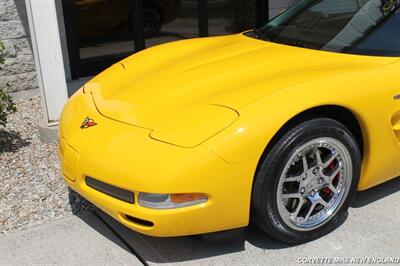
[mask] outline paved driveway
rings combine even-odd
[[[15,234],[0,238],[0,264],[9,263],[27,264],[34,263],[45,263],[94,264],[121,264],[140,265],[142,260],[149,264],[216,265],[298,265],[303,259],[329,257],[374,257],[380,259],[388,257],[400,257],[400,177],[390,182],[365,192],[359,193],[349,212],[348,218],[341,228],[323,238],[304,245],[290,246],[271,239],[255,228],[251,227],[236,233],[236,237],[232,237],[224,239],[217,236],[210,236],[205,239],[198,237],[190,237],[159,239],[140,235],[124,227],[103,213],[93,214],[88,214],[59,221]]]
[[[114,221],[110,218],[106,218],[109,224],[118,231],[123,238],[150,264],[175,263],[187,265],[191,264],[224,265],[271,265],[298,264],[302,258],[341,257],[377,257],[381,258],[390,257],[400,257],[400,178],[365,192],[359,193],[349,212],[348,220],[338,230],[323,238],[304,245],[294,246],[289,246],[269,238],[257,229],[252,227],[245,229],[242,236],[228,239],[224,242],[203,241],[198,237],[192,237],[161,239],[143,236],[130,231]]]

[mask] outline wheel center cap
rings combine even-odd
[[[319,168],[313,168],[315,169],[310,169],[307,174],[307,178],[302,182],[302,188],[303,186],[305,188],[305,192],[309,193],[314,190],[318,190],[319,186],[319,184],[318,182],[320,177],[319,176]]]
[[[318,182],[314,181],[315,180],[310,180],[310,181],[305,183],[304,186],[306,190],[306,192],[310,193],[312,191],[318,189]]]

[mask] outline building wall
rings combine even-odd
[[[7,91],[12,92],[37,88],[38,84],[36,79],[35,64],[29,37],[30,36],[25,4],[25,0],[0,0],[0,41],[2,41],[6,49],[5,52],[5,64],[0,67],[0,88],[4,89]]]

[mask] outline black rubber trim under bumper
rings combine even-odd
[[[122,201],[133,204],[135,201],[134,193],[130,191],[113,186],[87,176],[85,179],[86,184],[90,187],[109,196],[113,197]]]

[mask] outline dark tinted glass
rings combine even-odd
[[[329,51],[360,53],[374,55],[391,55],[395,53],[399,53],[399,41],[398,39],[399,19],[396,13],[399,7],[400,0],[304,0],[278,16],[268,23],[262,28],[256,32],[257,37],[273,42]]]
[[[209,35],[213,36],[237,33],[254,28],[255,20],[255,11],[256,5],[254,0],[208,0],[208,11]]]
[[[361,41],[354,47],[349,49],[348,52],[369,55],[369,54],[387,56],[400,56],[400,16],[399,12],[397,12],[384,23],[374,31],[367,35],[365,39]]]
[[[255,0],[157,0],[158,5],[154,5],[155,1],[153,0],[144,5],[144,17],[145,27],[146,47],[150,47],[158,44],[178,40],[199,37],[199,5],[200,1],[207,1],[207,9],[203,11],[207,13],[208,20],[207,23],[209,35],[214,36],[241,32],[249,29],[254,28],[255,16]]]
[[[132,5],[132,0],[73,0],[76,17],[74,28],[78,38],[80,59],[85,60],[97,57],[109,57],[118,54],[128,54],[134,52],[134,44],[133,40],[131,11]]]
[[[199,37],[198,28],[198,5],[197,0],[187,0],[183,1],[179,0],[160,0],[154,1],[145,1],[143,13],[144,19],[144,30],[146,41],[146,47],[149,47],[163,43],[184,39]]]

